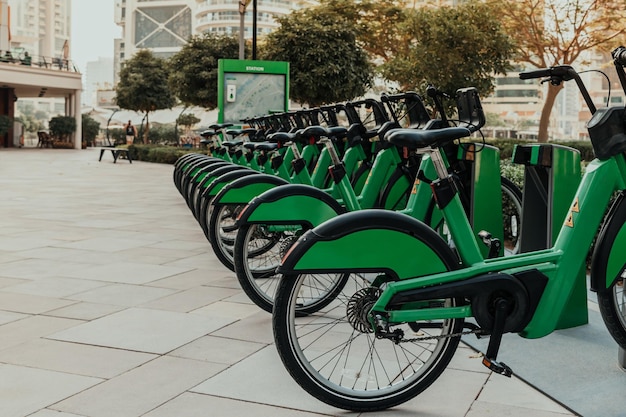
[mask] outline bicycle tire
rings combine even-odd
[[[239,228],[235,240],[233,257],[236,275],[241,287],[251,301],[264,310],[271,313],[273,308],[275,291],[281,276],[275,272],[282,257],[297,237],[280,232],[276,233],[271,232],[267,226],[263,225],[246,223]]]
[[[383,410],[403,403],[413,398],[430,386],[443,372],[455,353],[460,337],[455,335],[462,329],[463,319],[450,319],[441,321],[439,338],[432,341],[409,342],[397,344],[388,339],[377,339],[370,330],[353,324],[358,314],[348,315],[346,305],[359,305],[358,294],[367,294],[372,287],[358,283],[370,283],[356,274],[349,274],[333,302],[302,319],[298,319],[297,308],[303,293],[303,276],[286,276],[281,279],[276,295],[273,317],[273,326],[275,341],[280,357],[288,371],[299,385],[313,396],[332,406],[358,412]],[[413,334],[409,324],[405,323],[393,328],[405,330],[407,334]],[[447,305],[457,305],[461,300],[446,300]],[[361,303],[363,312],[374,300]],[[422,329],[426,334],[433,329]],[[391,369],[384,368],[386,364],[390,364]]]
[[[235,271],[233,259],[234,243],[237,230],[235,224],[238,212],[246,205],[230,204],[216,206],[210,212],[210,219],[207,237],[212,247],[217,258],[225,267],[234,272]]]
[[[385,186],[381,192],[376,207],[377,208],[392,210],[401,210],[405,208],[409,199],[413,183],[413,178],[409,178],[409,175],[399,166],[393,173]]]

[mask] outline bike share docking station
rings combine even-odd
[[[517,144],[513,151],[512,162],[525,165],[522,204],[522,218],[520,234],[520,253],[546,249],[552,247],[563,223],[572,220],[566,218],[581,179],[580,152],[574,148],[553,144],[535,144],[521,145]],[[584,264],[579,272],[580,276],[571,294],[567,305],[559,319],[557,329],[564,329],[588,323],[586,276],[586,265]]]

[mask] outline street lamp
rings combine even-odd
[[[248,1],[244,0],[239,0],[240,25],[239,32],[239,58],[240,60],[244,59],[244,46],[245,14],[247,6]],[[252,50],[252,59],[256,61],[257,49],[257,0],[252,0],[253,6]]]
[[[253,0],[253,26],[252,55],[252,59],[256,61],[257,45],[257,0]]]
[[[245,24],[245,14],[247,5],[245,0],[240,0],[239,3],[240,22],[239,33],[239,59],[242,60],[244,59],[244,53],[245,47],[244,49],[245,42],[244,38]]]

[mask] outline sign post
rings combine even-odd
[[[220,59],[218,63],[218,123],[227,123],[240,124],[241,120],[250,117],[266,115],[273,111],[279,110],[288,111],[289,63],[280,61],[267,61]]]

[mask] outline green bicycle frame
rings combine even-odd
[[[549,249],[515,255],[508,257],[483,260],[457,195],[442,210],[460,255],[463,269],[431,275],[426,271],[422,277],[399,275],[400,281],[389,283],[371,310],[388,315],[389,323],[472,317],[471,306],[428,308],[430,309],[385,310],[387,305],[393,296],[403,291],[454,282],[496,271],[511,274],[532,269],[536,269],[548,278],[548,282],[533,316],[520,335],[527,338],[539,338],[547,335],[557,328],[558,321],[572,293],[578,274],[586,259],[586,255],[604,215],[606,207],[615,191],[626,189],[626,162],[624,154],[619,154],[606,160],[594,160],[587,168],[553,247]],[[606,287],[610,285],[616,276],[606,275]]]

